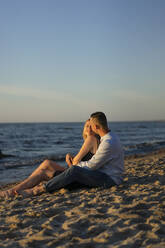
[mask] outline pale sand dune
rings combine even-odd
[[[147,156],[136,158],[126,158],[125,165],[126,170],[124,184],[118,187],[113,187],[110,189],[81,189],[70,191],[63,189],[51,195],[45,194],[35,197],[23,199],[20,196],[14,199],[0,200],[0,247],[57,247],[64,248],[74,247],[79,248],[83,247],[90,248],[96,247],[100,248],[104,247],[123,248],[165,248],[165,186],[165,152],[162,151],[156,154],[151,154]]]

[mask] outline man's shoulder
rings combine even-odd
[[[118,137],[116,133],[112,132],[108,132],[103,138],[103,140],[106,140],[104,141],[108,140],[117,139]]]
[[[112,144],[120,143],[120,140],[117,134],[112,132],[110,132],[104,137],[103,142],[105,144],[114,145]]]

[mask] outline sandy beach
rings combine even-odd
[[[0,247],[45,247],[58,247],[62,248],[77,247],[84,247],[91,248],[95,247],[132,248],[142,247],[147,248],[161,248],[165,247],[165,179],[165,151],[163,150],[148,155],[136,157],[127,157],[125,160],[125,177],[123,185],[113,187],[109,189],[79,189],[70,191],[63,189],[53,194],[44,194],[39,196],[24,199],[20,196],[14,198],[0,200]],[[8,185],[3,188],[8,188]]]

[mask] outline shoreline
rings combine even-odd
[[[159,155],[160,153],[160,155],[165,153],[165,148],[162,148],[152,151],[144,153],[140,153],[136,154],[126,155],[125,158],[126,160],[131,159],[137,158],[144,157],[144,158],[148,156]]]
[[[62,189],[52,194],[45,193],[42,195],[24,199],[20,196],[10,199],[0,200],[0,239],[1,247],[20,247],[24,248],[33,247],[57,247],[70,248],[72,247],[121,248],[125,247],[130,248],[134,247],[138,248],[160,248],[165,247],[165,187],[165,149],[135,157],[127,156],[125,159],[125,173],[124,184],[103,190],[98,188],[88,189],[78,189],[70,191],[65,189]],[[12,185],[6,185],[2,188],[7,188]]]

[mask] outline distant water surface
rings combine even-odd
[[[23,179],[26,177],[46,158],[52,159],[65,166],[65,155],[69,152],[75,155],[80,148],[83,141],[82,138],[82,132],[84,123],[9,123],[11,124],[0,123],[0,150],[5,154],[13,155],[13,157],[4,158],[0,160],[0,184],[18,181]],[[133,154],[145,153],[163,148],[165,148],[165,121],[154,121],[152,122],[112,122],[108,124],[113,132],[117,133],[120,138],[124,150],[126,155]]]

